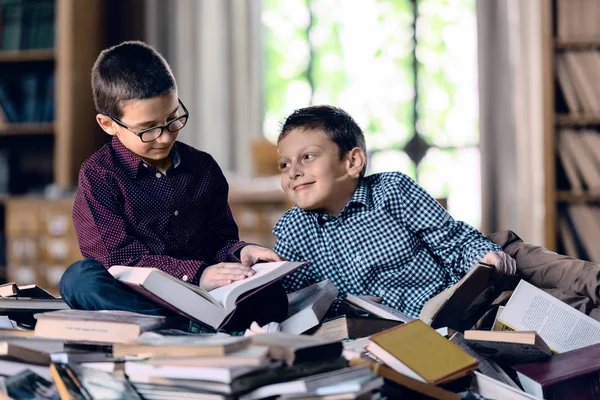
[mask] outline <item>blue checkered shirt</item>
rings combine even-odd
[[[500,247],[488,240],[476,229],[463,222],[455,221],[436,200],[407,175],[397,172],[371,175],[363,178],[349,202],[338,216],[330,216],[294,207],[286,212],[274,227],[273,232],[277,237],[275,251],[291,261],[311,260],[310,264],[282,280],[284,286],[289,293],[325,279],[330,279],[339,290],[340,296],[330,311],[336,314],[339,300],[347,294],[381,296],[384,304],[418,318],[423,305],[432,297],[446,289],[462,278],[471,267],[489,251],[502,251]]]

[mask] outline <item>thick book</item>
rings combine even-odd
[[[136,388],[177,387],[184,388],[198,392],[211,392],[229,395],[245,393],[266,385],[299,379],[304,377],[341,369],[347,367],[347,361],[341,357],[336,359],[327,361],[319,361],[289,366],[284,365],[271,368],[262,369],[236,377],[228,383],[211,381],[197,377],[190,379],[183,379],[182,377],[172,378],[168,378],[146,375],[142,373],[137,375],[128,375],[129,379],[133,382]]]
[[[49,365],[51,358],[49,354],[64,351],[63,341],[59,340],[35,338],[30,338],[10,337],[10,338],[0,338],[0,357],[24,362],[37,365]]]
[[[454,285],[435,296],[425,303],[420,313],[420,319],[433,328],[447,327],[459,331],[470,329],[479,318],[484,307],[494,299],[490,298],[493,291],[492,278],[493,268],[481,264],[477,264],[460,280]]]
[[[153,365],[146,361],[125,361],[124,366],[125,374],[133,381],[139,381],[143,378],[157,377],[161,378],[176,379],[201,380],[230,384],[235,379],[251,372],[261,370],[269,367],[269,365],[262,365],[258,366],[246,365],[224,366],[214,367],[193,365],[189,366],[161,365]]]
[[[478,366],[477,360],[468,354],[420,320],[415,320],[376,334],[371,336],[371,343],[366,347],[369,352],[398,372],[426,383],[439,384],[452,381],[467,375]]]
[[[483,355],[491,358],[502,364],[512,364],[534,362],[549,358],[552,354],[551,350],[541,337],[534,331],[499,331],[469,330],[464,332],[464,339],[474,350]]]
[[[356,339],[366,337],[397,326],[403,322],[395,320],[355,316],[343,315],[325,321],[313,330],[307,332],[314,336],[323,338],[329,340],[333,340]]]
[[[294,334],[301,334],[318,325],[337,296],[338,291],[334,284],[329,280],[324,280],[292,293],[288,294],[288,318],[281,323],[280,327],[282,332]]]
[[[62,310],[45,313],[35,314],[37,321],[35,329],[35,336],[40,337],[63,339],[78,341],[88,341],[112,343],[122,343],[130,341],[140,336],[143,332],[157,329],[165,325],[166,318],[159,316],[153,316],[123,311],[94,311],[72,310]]]
[[[325,373],[306,377],[292,381],[276,383],[263,386],[255,390],[240,397],[240,400],[256,400],[273,397],[278,395],[300,393],[308,393],[316,391],[321,388],[360,378],[367,378],[372,381],[374,377],[372,372],[368,366],[355,366]]]
[[[525,281],[521,280],[499,317],[501,323],[516,331],[536,331],[539,335],[554,352],[559,353],[565,352],[600,343],[600,322],[595,320],[538,288]]]
[[[233,314],[238,303],[261,290],[261,289],[307,264],[309,262],[273,262],[269,263],[260,263],[253,266],[255,275],[212,290],[207,291],[195,285],[185,282],[154,268],[147,268],[120,266],[113,266],[108,270],[116,279],[163,306],[197,322],[208,326],[217,329],[223,326]]]
[[[249,366],[263,366],[271,363],[269,356],[269,350],[268,346],[260,346],[254,345],[223,355],[182,356],[171,356],[151,357],[148,361],[149,365],[160,366],[158,365],[183,366],[200,366],[213,367],[240,366],[244,365]]]
[[[26,313],[46,311],[65,310],[71,309],[61,298],[45,299],[30,298],[20,297],[7,297],[3,298],[0,298],[0,314]]]
[[[550,400],[567,399],[590,400],[598,399],[598,387],[600,387],[600,344],[598,344],[555,355],[544,361],[513,366],[517,373],[520,383],[526,392],[540,398]]]
[[[284,361],[287,365],[291,365],[315,361],[333,359],[341,356],[343,347],[340,341],[330,341],[320,338],[307,335],[298,335],[282,333],[281,332],[269,334],[259,334],[251,336],[254,345],[269,346],[269,353],[270,357],[276,360]]]
[[[388,306],[371,300],[367,298],[348,294],[344,300],[348,303],[363,310],[368,313],[381,318],[399,321],[402,322],[408,322],[416,319],[400,311]]]
[[[113,346],[113,357],[133,356],[142,354],[152,357],[173,357],[180,356],[184,357],[199,356],[222,356],[232,352],[240,350],[248,346],[252,339],[248,337],[222,336],[218,334],[213,336],[206,337],[202,336],[198,337],[186,335],[180,336],[164,336],[153,333],[146,333],[137,338],[125,343],[115,343]]]

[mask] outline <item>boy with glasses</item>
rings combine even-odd
[[[158,315],[169,315],[167,311],[115,280],[106,269],[113,265],[126,265],[159,269],[177,278],[210,290],[253,275],[252,265],[259,260],[282,261],[272,250],[239,241],[237,228],[228,205],[228,185],[216,161],[208,154],[176,141],[179,132],[187,123],[190,114],[178,96],[177,85],[168,64],[152,47],[140,42],[126,42],[101,52],[92,70],[92,87],[99,126],[112,137],[111,142],[92,155],[81,167],[78,188],[73,211],[73,218],[81,252],[86,259],[70,266],[61,279],[59,290],[66,303],[72,308],[90,310],[119,310]],[[238,319],[238,329],[254,320],[264,323],[285,318],[287,311],[287,299],[281,286],[274,284],[242,306],[246,311],[238,309],[236,316],[246,316],[247,320]],[[282,307],[256,307],[252,302],[260,302],[262,296]]]

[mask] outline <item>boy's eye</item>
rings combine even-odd
[[[314,155],[312,154],[306,154],[304,157],[304,159],[308,159],[307,160],[315,158],[314,157]]]
[[[284,170],[289,167],[290,163],[288,162],[281,162],[283,163],[279,163],[279,168],[280,170]]]

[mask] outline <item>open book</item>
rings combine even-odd
[[[547,344],[554,352],[561,353],[600,343],[600,322],[588,316],[538,288],[525,281],[521,280],[498,319],[503,324],[517,331],[535,331]]]
[[[195,321],[217,329],[225,324],[233,313],[237,304],[266,286],[291,273],[309,262],[273,262],[256,264],[252,267],[256,273],[252,276],[212,290],[207,291],[195,285],[180,280],[157,269],[125,266],[112,266],[109,271],[116,279],[126,284],[143,295],[170,309]]]
[[[459,281],[454,285],[429,300],[423,307],[420,314],[420,319],[429,325],[434,328],[448,327],[460,331],[471,328],[481,315],[481,310],[493,300],[492,274],[493,268],[481,264],[477,264]]]

